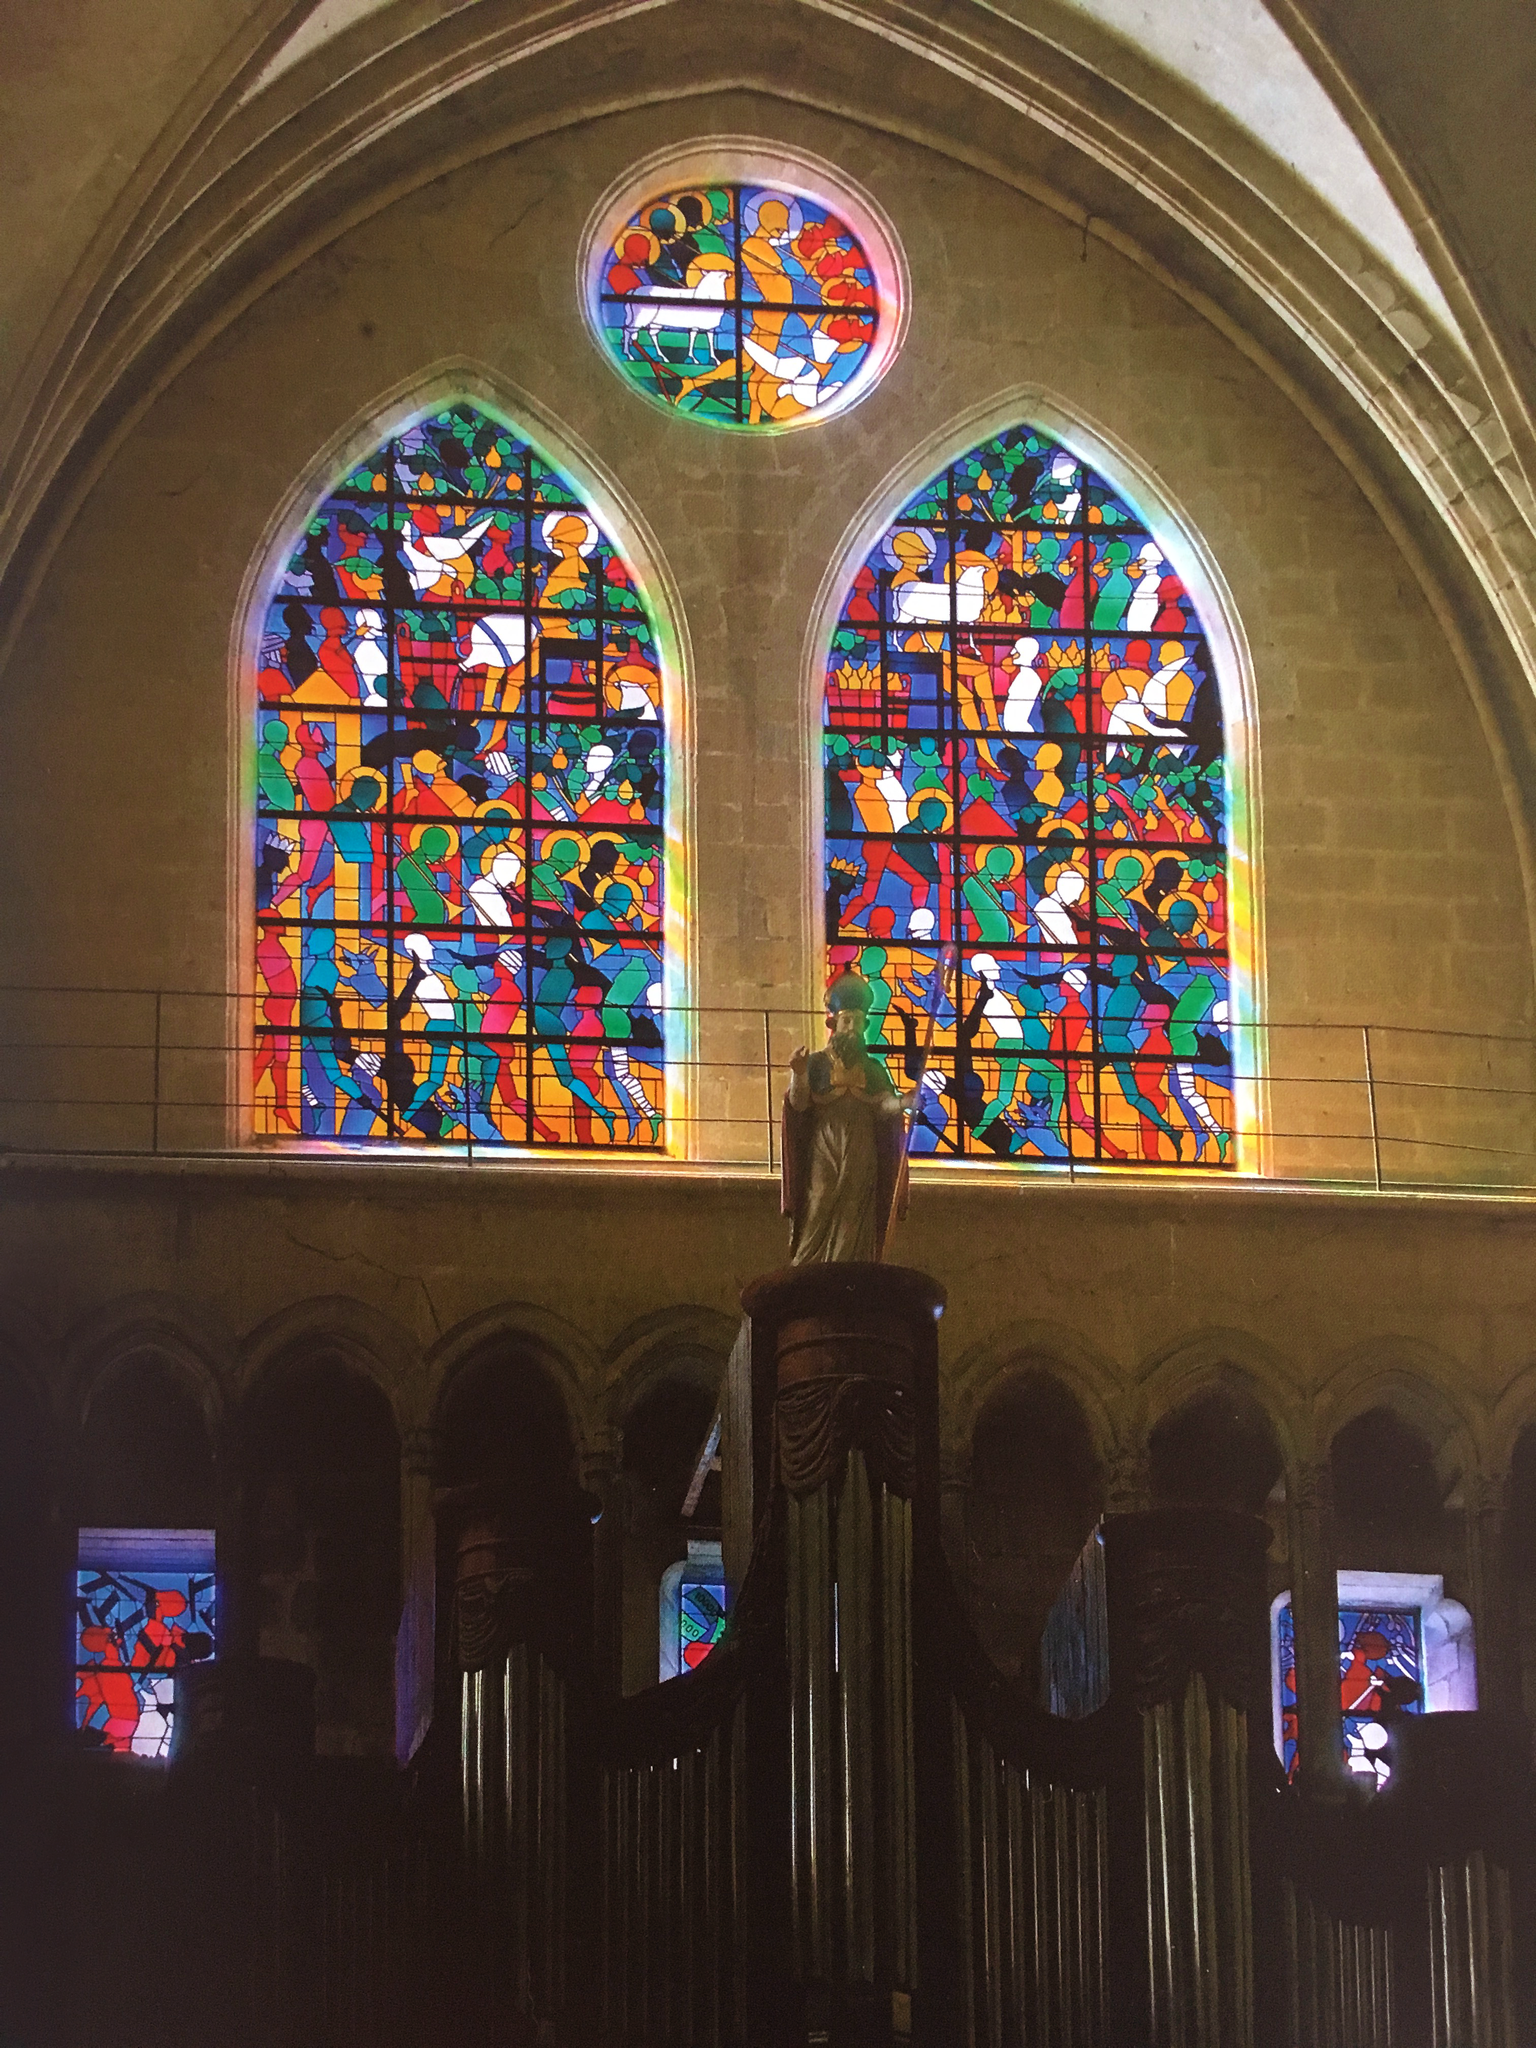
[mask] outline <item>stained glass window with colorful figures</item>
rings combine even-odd
[[[169,1753],[174,1713],[175,1672],[180,1666],[212,1657],[214,1644],[215,1590],[213,1532],[198,1530],[86,1529],[80,1532],[76,1585],[75,1727],[84,1746],[143,1757],[164,1758]]]
[[[678,412],[719,425],[779,428],[824,416],[851,400],[882,362],[880,325],[892,317],[861,237],[825,203],[800,193],[756,185],[724,184],[659,194],[638,207],[597,255],[595,314],[601,337],[624,375],[644,394]]]
[[[1354,1778],[1374,1790],[1387,1782],[1388,1717],[1395,1712],[1423,1713],[1426,1709],[1422,1619],[1418,1608],[1348,1608],[1339,1609],[1339,1651],[1344,1763]],[[1296,1772],[1298,1740],[1294,1623],[1288,1598],[1278,1608],[1275,1621],[1275,1659],[1279,1706],[1279,1749],[1288,1778]]]
[[[875,985],[868,1039],[883,1046],[899,1086],[922,1080],[911,1145],[919,1156],[1221,1168],[1234,1165],[1223,720],[1210,647],[1181,576],[1138,512],[1078,457],[1037,431],[1018,427],[971,450],[911,497],[853,578],[834,633],[825,692],[825,919],[832,974],[852,963]],[[959,971],[941,987],[941,959],[953,944]],[[932,1010],[932,1053],[922,1060]]]
[[[255,1126],[258,1135],[412,1144],[659,1147],[664,1135],[663,900],[664,702],[655,627],[633,573],[574,488],[522,438],[464,403],[422,420],[355,465],[308,522],[270,600],[257,687]]]

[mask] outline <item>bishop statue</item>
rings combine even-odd
[[[782,1210],[791,1220],[791,1263],[880,1261],[892,1219],[905,1211],[906,1112],[915,1107],[916,1093],[899,1094],[879,1053],[865,1046],[865,1028],[874,992],[865,977],[849,968],[834,980],[826,995],[828,1045],[812,1055],[803,1045],[793,1053],[783,1112]]]

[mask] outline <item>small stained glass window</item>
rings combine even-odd
[[[635,577],[574,486],[513,431],[464,403],[406,429],[349,470],[308,522],[270,597],[257,681],[256,736],[254,1125],[257,1136],[426,1145],[660,1148],[665,1125],[663,681],[654,624]]]
[[[788,187],[724,182],[656,193],[634,209],[594,253],[593,312],[600,337],[621,372],[642,394],[680,414],[729,427],[780,429],[825,417],[846,405],[879,374],[894,342],[894,269],[867,246],[875,236],[855,229],[833,204]]]
[[[1339,1609],[1340,1694],[1343,1719],[1343,1759],[1352,1776],[1375,1789],[1387,1782],[1388,1716],[1426,1711],[1422,1617],[1418,1607],[1350,1607]],[[1294,1624],[1289,1599],[1278,1608],[1276,1620],[1276,1660],[1280,1710],[1280,1753],[1288,1777],[1295,1776],[1298,1742]]]
[[[83,1746],[142,1757],[163,1758],[169,1754],[173,1722],[175,1671],[183,1665],[213,1656],[215,1611],[214,1539],[212,1530],[83,1529],[80,1534],[76,1582],[76,1729]]]
[[[911,1148],[917,1156],[1221,1169],[1235,1166],[1224,725],[1213,654],[1189,590],[1142,515],[1074,453],[1026,426],[972,448],[910,497],[851,579],[832,640],[824,694],[825,926],[832,975],[855,966],[875,987],[867,1032],[903,1088],[922,1078]],[[959,957],[952,979],[942,965],[951,945]]]
[[[687,1557],[670,1567],[663,1576],[660,1589],[660,1678],[664,1680],[687,1673],[703,1663],[725,1632],[728,1599],[720,1542],[690,1537]]]
[[[693,1669],[702,1663],[723,1634],[725,1623],[725,1589],[721,1580],[694,1578],[685,1575],[679,1587],[679,1624],[680,1658],[683,1669]]]

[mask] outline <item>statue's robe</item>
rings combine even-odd
[[[807,1070],[809,1102],[799,1109],[786,1094],[783,1115],[782,1211],[792,1219],[791,1263],[879,1261],[893,1210],[905,1211],[905,1128],[900,1099],[881,1059],[861,1045],[845,1049],[835,1045],[810,1057]]]

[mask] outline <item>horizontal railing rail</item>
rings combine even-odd
[[[196,1157],[297,1150],[332,1155],[404,1154],[466,1164],[537,1154],[607,1162],[615,1151],[774,1171],[779,1163],[780,1104],[792,1052],[824,1038],[820,1010],[684,1004],[650,1012],[636,1035],[557,1039],[608,1094],[600,1110],[550,1112],[569,1143],[540,1142],[541,1105],[509,1104],[498,1063],[522,1061],[528,1038],[440,1024],[388,1032],[369,1028],[351,997],[319,1027],[298,1013],[263,1017],[272,997],[245,989],[0,983],[0,1150],[13,1154]],[[919,1172],[935,1158],[1061,1177],[1139,1174],[1400,1190],[1536,1192],[1536,1036],[1374,1022],[1250,1018],[1230,1028],[1227,1063],[1207,1038],[1196,1058],[1148,1048],[1092,1052],[998,1038],[985,1021],[957,1058],[953,1020],[942,1019],[936,1041],[912,1158]],[[336,1065],[338,1041],[347,1061],[399,1047],[439,1079],[435,1137],[397,1116],[358,1110],[349,1129],[342,1083],[323,1101],[318,1067],[304,1068],[305,1048]],[[911,1019],[872,1019],[871,1035],[899,1087],[914,1082]],[[1230,1130],[1181,1128],[1174,1097],[1190,1098],[1196,1075]],[[288,1062],[281,1109],[269,1078],[256,1079],[262,1057]],[[1156,1127],[1132,1097],[1162,1088],[1165,1127]],[[1057,1094],[1050,1133],[1041,1139],[1040,1106],[1051,1087]],[[1090,1096],[1099,1103],[1098,1143],[1087,1110]]]

